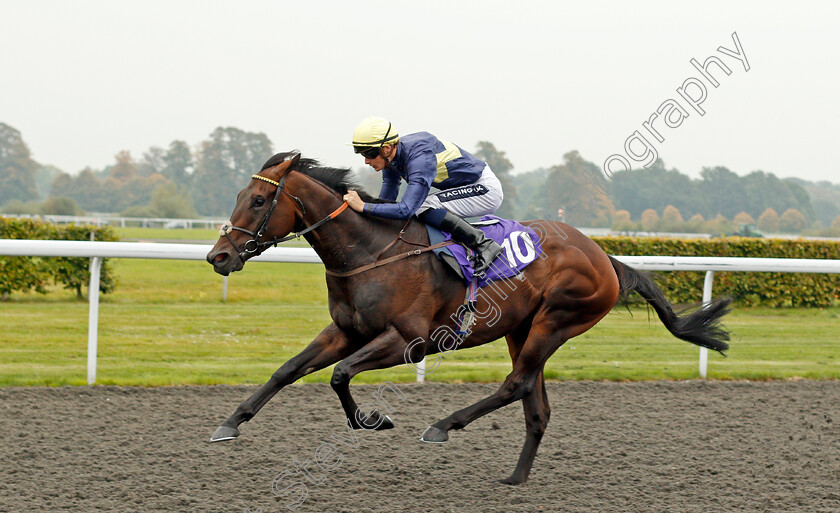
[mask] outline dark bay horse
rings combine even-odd
[[[215,431],[211,441],[229,440],[239,435],[238,425],[251,419],[280,389],[306,375],[336,363],[331,382],[352,427],[386,429],[394,426],[386,416],[377,412],[362,413],[350,393],[349,382],[357,373],[406,363],[406,354],[413,363],[445,349],[431,334],[453,326],[453,315],[464,302],[466,286],[429,251],[350,275],[355,270],[398,255],[409,253],[430,242],[425,228],[416,218],[407,223],[362,215],[351,210],[341,211],[343,194],[355,185],[348,179],[349,170],[320,167],[315,160],[301,159],[299,154],[281,153],[271,158],[238,195],[233,214],[206,259],[223,276],[242,268],[246,260],[293,232],[302,234],[325,263],[331,323],[300,353],[285,363]],[[545,258],[537,258],[523,272],[525,280],[510,279],[507,287],[484,287],[478,298],[477,311],[499,310],[493,318],[479,316],[468,337],[458,342],[458,348],[474,347],[505,337],[514,367],[496,393],[431,425],[422,435],[422,441],[443,443],[452,429],[462,429],[476,419],[520,399],[524,403],[526,439],[515,470],[503,483],[516,484],[526,481],[550,415],[543,374],[545,362],[563,343],[595,326],[617,303],[620,297],[635,291],[650,303],[669,331],[680,339],[721,352],[727,349],[728,334],[718,323],[728,311],[729,299],[720,299],[690,314],[676,314],[665,297],[650,278],[606,255],[596,243],[563,222],[524,222],[539,229]],[[365,194],[364,201],[377,201]]]

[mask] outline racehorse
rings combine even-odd
[[[336,363],[330,382],[340,401],[352,428],[392,429],[392,420],[377,411],[362,413],[351,395],[349,383],[358,372],[391,367],[446,350],[432,334],[441,328],[450,328],[465,297],[466,284],[429,251],[428,231],[416,217],[406,222],[363,215],[347,208],[341,197],[354,185],[347,169],[328,168],[294,153],[282,153],[272,156],[239,194],[229,222],[220,229],[220,237],[206,258],[222,276],[241,269],[247,260],[271,246],[300,234],[304,236],[325,264],[329,311],[332,320],[303,351],[286,362],[214,432],[211,441],[231,440],[239,435],[238,425],[251,419],[279,390],[306,375]],[[523,270],[524,279],[509,278],[508,288],[484,287],[478,298],[477,311],[498,310],[493,318],[479,316],[467,337],[459,341],[457,348],[474,347],[505,337],[514,368],[495,393],[429,426],[420,440],[437,443],[445,442],[451,429],[462,429],[476,419],[519,399],[524,403],[526,440],[513,473],[501,482],[515,484],[526,482],[550,415],[543,373],[545,362],[563,343],[593,327],[625,296],[635,290],[652,306],[665,326],[675,337],[723,353],[728,347],[729,334],[719,323],[728,310],[730,299],[719,299],[692,313],[676,313],[651,278],[607,255],[596,243],[569,225],[557,222],[524,222],[539,229],[545,258],[537,258]],[[364,201],[378,200],[360,192]]]

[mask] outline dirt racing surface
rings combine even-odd
[[[209,435],[256,387],[125,388],[121,387],[14,388],[1,389],[0,511],[283,512],[295,507],[301,512],[658,512],[755,511],[840,512],[840,382],[797,381],[760,383],[691,381],[628,383],[566,382],[547,385],[553,414],[528,483],[513,488],[496,482],[513,471],[524,437],[522,405],[515,403],[452,433],[446,445],[423,444],[417,440],[427,425],[495,391],[494,384],[398,384],[406,399],[384,392],[396,428],[388,431],[348,433],[340,404],[328,385],[303,385],[284,388],[251,422],[241,425],[242,437],[232,442],[209,444]],[[373,402],[374,385],[352,387],[357,403]]]

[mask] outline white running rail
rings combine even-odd
[[[102,258],[126,258],[204,260],[211,246],[200,244],[180,244],[68,241],[0,239],[0,256],[83,257],[91,258],[91,282],[89,291],[98,291]],[[651,271],[701,271],[706,272],[702,299],[705,304],[711,302],[714,271],[742,272],[840,273],[840,260],[761,258],[644,256],[615,256],[618,260],[636,269]],[[251,260],[258,262],[322,263],[312,248],[296,248],[274,247],[267,250],[261,255]],[[97,339],[99,294],[89,293],[89,325],[87,382],[92,385],[96,380]],[[700,376],[705,378],[707,374],[707,349],[700,348]],[[423,380],[422,374],[418,374],[418,382]]]

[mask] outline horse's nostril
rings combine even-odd
[[[214,263],[220,263],[227,259],[228,255],[224,253],[219,253],[213,258]]]

